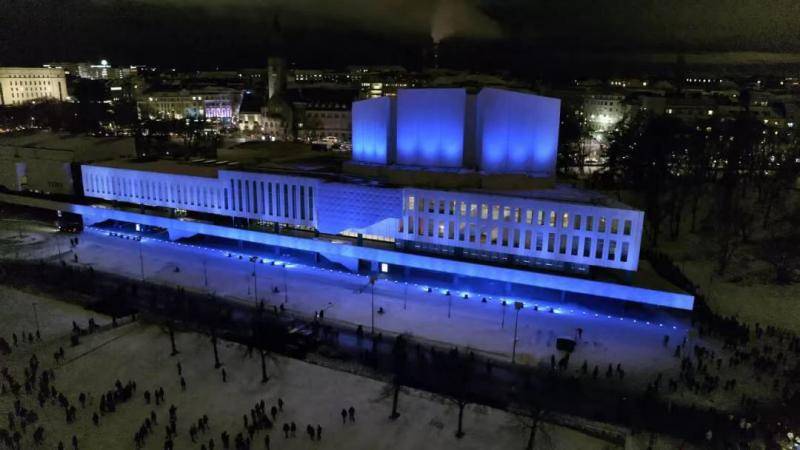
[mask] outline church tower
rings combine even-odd
[[[268,99],[273,99],[276,95],[281,96],[285,93],[287,81],[287,66],[284,51],[283,35],[278,15],[276,14],[273,21],[273,27],[271,35],[271,51],[272,55],[268,59],[268,68],[267,72],[268,84]]]

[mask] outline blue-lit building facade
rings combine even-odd
[[[339,174],[295,169],[256,170],[223,168],[216,165],[170,161],[112,161],[81,165],[82,194],[86,197],[164,209],[162,214],[122,211],[95,205],[52,205],[82,215],[87,225],[110,219],[165,227],[173,239],[199,233],[312,252],[354,271],[364,267],[425,269],[454,276],[476,277],[570,293],[691,310],[691,296],[593,280],[589,275],[594,269],[632,273],[638,270],[643,213],[599,194],[554,183],[560,103],[557,99],[487,88],[472,96],[462,89],[398,90],[398,95],[355,102],[353,106],[353,155]],[[179,220],[177,212],[192,212],[220,220]],[[393,172],[402,173],[409,183],[396,183]],[[258,229],[241,225],[243,221],[264,225]],[[312,232],[301,237],[290,230]]]
[[[594,266],[633,271],[637,269],[643,216],[640,211],[503,194],[435,190],[411,187],[402,188],[327,181],[323,178],[294,176],[269,173],[198,169],[216,174],[188,175],[151,171],[147,164],[112,163],[82,166],[84,196],[108,200],[261,221],[334,235],[342,235],[396,243],[398,250],[436,253],[461,259],[485,260],[551,268],[569,268],[583,272]]]

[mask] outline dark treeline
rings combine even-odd
[[[800,206],[797,201],[797,181],[800,174],[800,134],[795,127],[775,128],[757,118],[745,109],[734,118],[710,117],[691,124],[671,115],[657,116],[645,111],[623,121],[611,132],[603,153],[604,159],[601,169],[588,177],[588,184],[595,188],[618,192],[645,212],[645,247],[656,249],[663,244],[663,239],[676,240],[684,233],[695,233],[708,238],[718,275],[726,275],[741,248],[750,248],[753,255],[769,264],[774,270],[774,281],[781,284],[796,281],[800,263],[800,226]],[[582,161],[585,150],[581,143],[589,133],[579,121],[565,116],[562,132],[561,165],[583,171]]]

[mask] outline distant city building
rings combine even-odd
[[[398,89],[401,89],[409,87],[409,83],[402,81],[361,81],[361,98],[375,98],[385,96],[392,96],[397,94]]]
[[[351,118],[350,103],[325,103],[319,102],[309,104],[305,106],[302,126],[298,126],[298,137],[303,140],[310,141],[317,141],[328,138],[337,142],[351,142]]]
[[[340,84],[351,84],[352,82],[349,73],[345,73],[329,69],[294,69],[292,72],[292,78],[295,84],[321,84],[325,83]]]
[[[589,123],[592,130],[602,132],[612,129],[625,117],[627,110],[626,106],[624,102],[625,96],[620,94],[610,93],[589,93],[584,97],[583,110],[585,118]]]
[[[103,59],[99,63],[83,62],[74,63],[66,62],[44,64],[47,68],[60,68],[65,70],[65,74],[80,78],[94,80],[107,80],[122,79],[137,75],[139,69],[133,66],[129,67],[112,67],[107,60]]]
[[[67,100],[69,96],[67,90],[65,74],[63,69],[45,68],[0,67],[0,105],[17,105],[32,101],[51,99],[62,101]]]
[[[233,89],[208,87],[204,89],[172,91],[151,91],[143,94],[137,100],[137,107],[142,118],[157,119],[204,119],[219,122],[225,124],[231,124],[238,116],[242,96],[241,92]]]

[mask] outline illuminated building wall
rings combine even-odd
[[[316,228],[316,197],[319,180],[310,178],[261,173],[256,173],[220,170],[217,176],[200,176],[153,172],[100,166],[82,165],[84,195],[88,196],[151,206],[163,207],[276,222],[296,226]]]
[[[397,239],[413,242],[412,247],[431,252],[456,254],[456,250],[473,259],[488,259],[497,262],[510,262],[547,268],[563,268],[564,264],[579,266],[599,266],[632,271],[638,268],[643,213],[636,210],[499,195],[404,188],[403,193],[403,216]]]
[[[464,261],[450,258],[400,252],[392,249],[353,245],[321,239],[311,239],[284,234],[268,233],[207,223],[184,221],[178,219],[123,210],[105,208],[101,205],[76,204],[14,194],[0,193],[0,202],[80,214],[87,225],[108,220],[114,220],[166,228],[173,235],[185,235],[201,234],[251,242],[335,256],[344,259],[358,259],[463,276],[492,280],[503,283],[512,283],[549,289],[560,292],[590,296],[597,302],[616,301],[626,301],[692,311],[694,298],[688,294],[650,289],[595,280]]]
[[[383,240],[400,240],[427,252],[455,254],[456,249],[472,259],[512,260],[518,264],[555,268],[596,266],[635,271],[638,265],[643,213],[637,210],[496,194],[386,187],[325,181],[316,178],[238,171],[204,169],[203,176],[166,173],[89,165],[84,165],[82,170],[84,194],[89,197],[253,219],[316,229],[326,234],[359,233],[374,235]]]
[[[490,88],[484,88],[477,96],[476,146],[481,171],[492,173],[522,172],[540,176],[550,176],[554,174],[558,142],[558,132],[560,116],[560,100],[541,96]]]
[[[466,91],[462,89],[403,89],[398,91],[397,102],[397,163],[403,165],[414,165],[432,168],[460,168],[463,162],[466,106]]]
[[[392,119],[393,99],[389,97],[371,99],[353,102],[352,115],[353,160],[361,163],[384,164],[391,164],[394,145],[393,138],[394,121]]]
[[[33,101],[50,99],[63,101],[68,98],[64,69],[40,68],[22,68],[0,67],[0,106],[21,104]]]
[[[485,88],[476,96],[467,96],[465,89],[400,89],[395,100],[383,97],[354,103],[353,111],[354,161],[359,163],[382,164],[395,164],[425,168],[476,169],[488,174],[505,173],[522,173],[537,177],[553,177],[555,169],[560,115],[560,99],[491,88]],[[396,114],[393,108],[392,101],[396,102]]]

